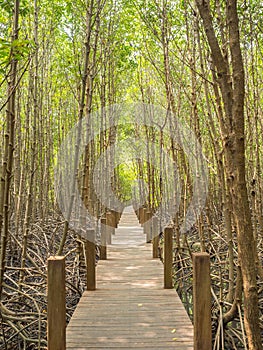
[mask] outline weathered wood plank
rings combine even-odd
[[[100,261],[97,267],[97,289],[93,292],[88,291],[84,293],[75,311],[67,328],[67,349],[73,350],[100,349],[148,349],[155,350],[164,349],[193,350],[193,326],[175,290],[171,289],[164,289],[163,282],[163,264],[158,260],[152,259],[151,245],[145,243],[145,237],[135,215],[133,219],[131,215],[126,216],[124,212],[115,235],[112,238],[112,245],[108,245],[107,260]]]

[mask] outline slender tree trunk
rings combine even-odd
[[[82,78],[81,92],[79,104],[79,121],[81,121],[83,117],[84,113],[87,84],[90,52],[91,28],[91,24],[92,16],[93,12],[94,0],[91,0],[90,5],[87,4],[86,23],[85,54],[84,61],[84,65],[83,69]],[[64,225],[63,232],[59,248],[56,255],[61,255],[66,241],[69,225],[69,221],[71,216],[74,200],[75,185],[76,181],[73,181],[70,200],[69,207],[66,220]],[[80,123],[77,137],[75,146],[75,150],[74,175],[77,180],[78,174],[78,163],[77,163],[79,152],[79,146],[81,129],[81,123]]]
[[[226,5],[227,7],[226,15],[229,34],[229,47],[231,55],[231,61],[232,77],[229,73],[231,69],[227,59],[223,55],[214,31],[209,0],[196,0],[197,6],[203,21],[205,31],[211,51],[211,56],[217,70],[217,78],[220,88],[224,105],[225,119],[227,130],[224,134],[224,149],[226,161],[227,173],[227,179],[232,200],[234,218],[237,226],[238,250],[243,281],[244,297],[244,306],[245,328],[247,335],[249,350],[262,350],[262,345],[259,321],[259,310],[257,290],[257,281],[255,244],[245,176],[245,145],[244,122],[244,96],[245,92],[244,83],[244,74],[243,61],[240,46],[239,29],[237,9],[237,0],[228,0]]]
[[[10,79],[8,83],[8,102],[6,114],[6,122],[7,126],[5,138],[4,155],[4,160],[2,170],[1,188],[0,197],[0,232],[1,236],[0,259],[0,297],[1,299],[3,281],[5,266],[6,249],[8,240],[9,224],[10,189],[12,176],[13,158],[15,135],[15,125],[16,107],[15,109],[16,93],[17,67],[18,62],[13,47],[10,54],[11,58]],[[20,2],[19,0],[15,0],[13,23],[12,43],[18,39],[19,23],[19,10]]]
[[[39,64],[38,51],[39,47],[38,42],[38,0],[34,0],[34,41],[36,46],[36,50],[34,59],[33,64],[34,66],[32,74],[33,76],[33,89],[32,93],[33,101],[33,115],[32,130],[33,134],[32,136],[31,151],[30,158],[31,156],[30,167],[30,176],[29,181],[27,198],[25,215],[23,229],[23,241],[22,246],[21,267],[19,279],[19,283],[20,289],[24,279],[24,270],[26,263],[27,245],[32,215],[32,211],[34,199],[33,194],[34,185],[36,168],[36,151],[37,131],[38,107],[38,76]]]

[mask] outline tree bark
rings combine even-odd
[[[16,95],[17,67],[18,61],[13,47],[10,54],[11,56],[10,79],[8,83],[8,94],[9,98],[7,107],[6,116],[7,129],[5,137],[4,156],[2,171],[0,199],[0,232],[1,236],[0,255],[0,297],[1,299],[3,281],[5,266],[6,249],[8,240],[9,226],[9,217],[10,195],[10,188],[12,176],[15,135],[15,123],[16,105],[15,107]],[[13,25],[12,38],[11,42],[13,43],[18,39],[19,25],[19,10],[20,2],[19,0],[15,0],[14,7]]]
[[[211,13],[209,0],[196,0],[197,7],[202,18],[205,31],[211,52],[212,60],[216,68],[217,78],[221,93],[224,106],[225,121],[226,127],[222,132],[224,136],[224,151],[226,162],[227,179],[233,205],[233,214],[237,227],[238,251],[242,274],[244,294],[244,314],[245,328],[248,341],[248,346],[250,350],[258,350],[262,349],[262,345],[259,321],[259,310],[257,290],[256,254],[254,237],[246,183],[245,170],[246,163],[245,156],[244,110],[244,102],[245,90],[244,83],[245,79],[244,74],[243,60],[240,45],[239,26],[236,0],[228,0],[226,4],[226,16],[229,40],[229,45],[231,60],[229,64],[227,57],[223,55],[213,27],[213,22]]]

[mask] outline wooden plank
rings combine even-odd
[[[47,330],[48,346],[48,350],[66,350],[66,311],[65,288],[65,258],[61,256],[53,256],[48,259],[48,281],[47,302],[48,306],[47,321]]]
[[[94,349],[134,349],[169,350],[173,349],[184,350],[193,350],[193,326],[175,290],[163,288],[163,264],[158,259],[152,259],[151,246],[145,243],[145,237],[142,229],[139,225],[136,216],[129,215],[124,212],[115,235],[112,239],[112,245],[108,245],[107,260],[100,261],[97,267],[97,289],[93,292],[88,291],[84,293],[73,315],[67,328],[67,349],[73,350]]]
[[[208,253],[203,252],[199,253],[193,253],[193,289],[194,311],[194,350],[212,350],[212,336],[211,313],[211,308],[210,265],[210,257]]]

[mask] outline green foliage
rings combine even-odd
[[[4,0],[0,0],[0,8],[6,12],[9,16],[12,16],[14,8],[14,5],[12,1]]]
[[[122,201],[128,201],[132,199],[132,191],[134,183],[137,177],[133,161],[128,161],[130,162],[123,163],[118,166],[116,170],[117,170],[119,187],[119,195]]]
[[[12,42],[2,38],[0,38],[0,73],[5,73],[6,68],[9,64],[12,59],[21,60],[27,57],[35,47],[35,46],[34,42],[30,40],[20,39],[15,40]]]
[[[33,41],[32,40],[20,39],[16,39],[18,40],[14,40],[10,46],[11,49],[15,59],[19,60],[25,57],[30,54],[31,50],[35,48],[35,45]]]
[[[14,1],[6,0],[0,0],[0,8],[5,11],[6,15],[10,17],[12,17],[14,10]],[[24,17],[29,14],[30,10],[30,5],[29,0],[21,0],[20,3],[20,14],[23,18]]]
[[[9,41],[2,38],[0,38],[0,66],[8,64],[8,58],[10,57],[10,53],[11,45]]]

